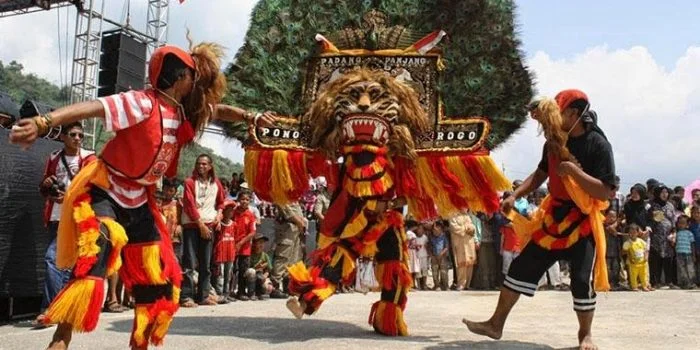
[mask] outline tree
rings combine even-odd
[[[20,104],[26,100],[30,99],[45,103],[55,108],[60,107],[66,104],[70,101],[70,89],[67,85],[61,88],[50,82],[33,74],[23,74],[24,67],[20,63],[13,61],[6,65],[0,60],[0,90],[9,94],[14,100]]]

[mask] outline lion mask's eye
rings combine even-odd
[[[350,92],[350,96],[354,99],[358,100],[360,96],[360,92],[358,90],[354,89],[353,88]]]
[[[382,93],[380,89],[378,88],[372,88],[374,89],[370,89],[369,94],[371,99],[374,100],[375,100],[380,97],[381,93]]]

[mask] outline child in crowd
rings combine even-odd
[[[230,193],[230,189],[231,185],[229,181],[228,180],[219,178],[219,180],[222,186],[223,190],[225,194],[226,200],[235,200],[235,199]]]
[[[616,210],[609,209],[606,214],[604,223],[604,227],[606,236],[606,261],[608,272],[608,278],[611,290],[615,291],[620,289],[620,254],[621,246],[620,237],[623,235],[619,232],[618,225],[618,216]]]
[[[695,266],[696,280],[695,282],[697,286],[700,286],[700,227],[700,206],[694,204],[690,209],[690,214],[689,229],[693,234],[695,242]]]
[[[415,285],[419,283],[420,263],[418,259],[416,245],[416,239],[417,237],[416,232],[418,228],[418,223],[412,220],[406,221],[406,228],[408,251],[408,259],[409,271],[411,274]]]
[[[426,289],[426,284],[428,265],[428,256],[426,246],[428,238],[425,234],[426,229],[423,224],[416,224],[410,232],[412,234],[408,236],[409,262],[409,270],[412,274],[417,289],[422,290]]]
[[[648,268],[648,251],[646,241],[640,238],[641,231],[638,225],[634,224],[629,224],[627,232],[630,238],[623,244],[623,252],[627,259],[627,265],[629,269],[629,278],[630,288],[634,291],[639,291],[639,284],[641,281],[642,291],[649,291],[648,284],[648,276],[647,272]]]
[[[677,277],[678,285],[684,289],[690,289],[695,288],[695,271],[694,267],[696,259],[695,252],[695,241],[693,233],[689,229],[689,217],[685,215],[680,215],[677,220],[676,225],[676,232],[672,234],[672,241],[675,245],[677,269]]]
[[[444,291],[448,290],[449,250],[450,249],[445,232],[445,224],[441,221],[437,221],[434,225],[429,239],[431,263],[433,280],[433,290],[437,290],[439,288]]]
[[[163,178],[162,185],[162,194],[160,208],[167,226],[172,242],[175,253],[178,260],[180,262],[182,254],[182,246],[181,248],[182,234],[181,218],[182,212],[182,203],[176,198],[177,190],[177,182],[175,179]]]
[[[513,260],[520,254],[521,248],[519,240],[511,222],[500,213],[496,213],[494,216],[494,220],[498,220],[499,224],[499,230],[501,234],[501,240],[500,249],[502,257],[502,271],[503,275],[507,275],[508,271]],[[506,192],[503,196],[504,199],[512,193]]]
[[[232,273],[234,264],[236,257],[236,250],[235,225],[233,219],[236,203],[229,200],[224,203],[223,213],[223,217],[220,230],[217,232],[214,250],[214,261],[216,265],[217,271],[221,272],[223,269],[223,275],[222,292],[224,296],[228,296],[232,290]],[[231,298],[222,298],[220,303],[227,303]]]
[[[250,268],[247,270],[246,275],[248,294],[249,300],[265,300],[269,298],[267,289],[265,286],[269,273],[271,265],[271,259],[264,251],[265,244],[269,239],[260,233],[255,236],[253,242],[252,253],[250,257]]]
[[[239,191],[237,196],[238,200],[238,205],[234,211],[232,220],[235,226],[236,254],[236,263],[238,271],[238,289],[236,295],[237,300],[246,301],[250,299],[248,295],[253,291],[246,292],[247,286],[247,281],[245,275],[250,266],[250,258],[252,247],[251,243],[256,233],[256,218],[252,211],[248,210],[251,197],[249,192],[245,191]]]

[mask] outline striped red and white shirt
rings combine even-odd
[[[164,103],[160,103],[163,129],[163,144],[151,168],[144,177],[135,181],[126,178],[115,169],[109,168],[110,172],[109,177],[111,188],[105,191],[124,208],[135,208],[147,203],[147,194],[145,186],[154,184],[159,180],[175,157],[178,150],[177,145],[177,130],[180,124],[177,108]],[[130,91],[97,99],[103,104],[105,112],[104,126],[107,131],[116,132],[134,126],[150,117],[154,107],[151,99],[146,91]],[[125,157],[135,156],[126,154]]]

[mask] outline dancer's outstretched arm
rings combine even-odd
[[[261,113],[256,113],[249,111],[247,111],[241,108],[223,104],[217,104],[213,119],[231,122],[242,121],[246,121],[250,123],[253,123],[257,126],[267,126],[273,124],[276,119],[275,113],[268,111]]]
[[[105,113],[104,108],[101,102],[95,100],[93,101],[83,102],[63,107],[49,113],[31,118],[20,119],[13,127],[10,134],[10,142],[21,146],[26,149],[39,137],[48,132],[53,127],[69,124],[83,120],[93,118],[105,118]]]

